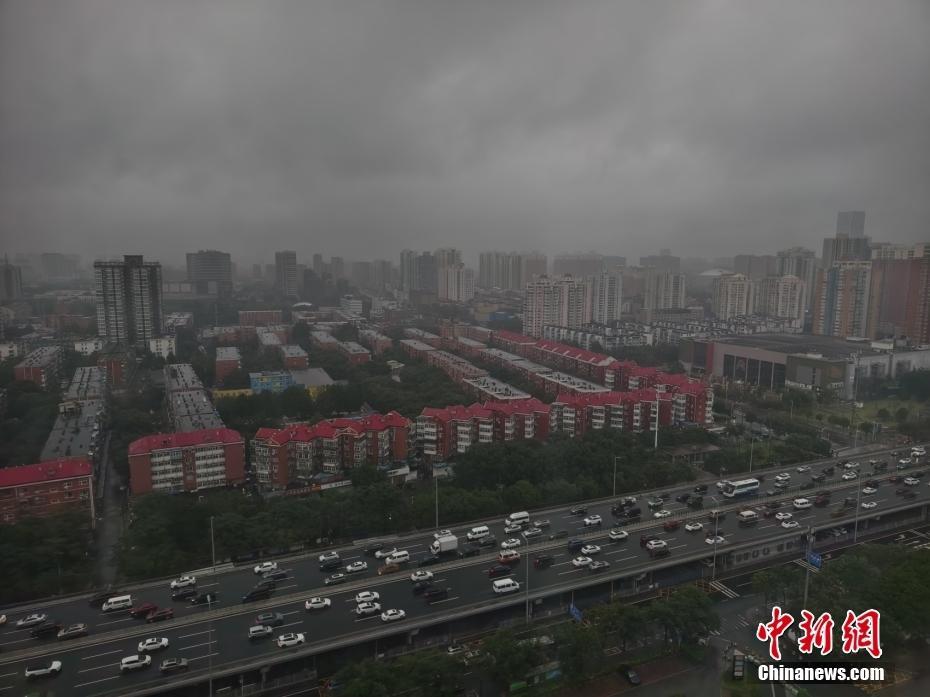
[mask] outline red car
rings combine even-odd
[[[664,530],[669,531],[673,531],[678,529],[681,525],[681,521],[677,520],[671,520],[665,522],[663,526]]]
[[[152,612],[156,611],[159,608],[154,603],[146,602],[130,609],[129,614],[134,618],[145,618]]]
[[[167,620],[173,618],[173,609],[169,608],[163,608],[161,609],[157,609],[149,613],[146,617],[146,622],[149,623],[157,622]]]

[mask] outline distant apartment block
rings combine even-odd
[[[251,442],[252,466],[259,484],[266,488],[281,489],[294,482],[308,483],[321,476],[344,474],[356,468],[367,466],[382,467],[406,461],[408,453],[408,435],[412,422],[393,411],[384,415],[375,414],[356,419],[348,418],[329,419],[312,425],[299,424],[282,429],[260,428]]]
[[[215,250],[202,250],[194,253],[187,253],[186,257],[187,265],[187,279],[194,285],[195,291],[198,295],[209,296],[228,297],[232,295],[233,289],[231,256],[227,253]]]
[[[425,360],[428,365],[439,368],[445,372],[449,378],[456,382],[460,382],[466,379],[482,377],[488,375],[487,370],[478,367],[466,360],[449,352],[441,350],[435,350],[430,352],[425,353]]]
[[[424,360],[427,353],[438,350],[434,346],[415,339],[405,339],[399,341],[400,350],[412,358]]]
[[[198,334],[201,341],[213,341],[218,345],[232,346],[233,345],[242,345],[252,341],[257,337],[256,327],[237,325],[228,325],[226,326],[218,326],[201,329]]]
[[[496,401],[505,402],[529,399],[531,395],[502,381],[489,376],[473,378],[462,379],[462,387],[474,398],[484,401]]]
[[[214,379],[217,385],[221,385],[229,375],[241,369],[241,353],[237,347],[219,346],[216,350],[216,354],[214,368]]]
[[[275,265],[274,267],[275,289],[282,294],[286,296],[293,297],[297,296],[298,286],[296,252],[292,251],[280,251],[275,253]]]
[[[179,433],[150,435],[137,440],[129,445],[128,452],[130,475],[130,490],[133,495],[152,493],[173,493],[185,491],[194,491],[242,484],[245,480],[245,441],[238,432],[223,427]]]
[[[224,424],[198,376],[190,364],[168,364],[163,371],[166,397],[167,411],[175,431],[182,433],[223,428]]]
[[[405,338],[416,340],[437,348],[441,348],[442,340],[440,336],[427,331],[415,328],[405,328],[403,331]]]
[[[555,325],[571,327],[579,327],[592,321],[592,287],[588,280],[567,276],[560,278],[544,278],[533,281],[526,285],[523,308],[523,329],[525,334],[539,338],[542,334],[542,330],[545,325]]]
[[[94,463],[98,462],[103,431],[106,422],[108,393],[106,373],[104,369],[97,367],[79,367],[75,369],[72,380],[62,395],[58,415],[41,453],[40,462],[51,461],[72,457],[83,457]]]
[[[301,370],[295,370],[289,371],[293,379],[294,385],[303,387],[311,397],[315,398],[322,392],[336,383],[329,375],[326,371],[320,368],[308,368]]]
[[[279,347],[285,369],[290,370],[302,370],[309,367],[309,357],[306,351],[298,345],[283,345]]]
[[[73,510],[84,512],[91,526],[95,526],[96,520],[93,464],[85,458],[73,457],[35,464],[0,468],[0,520],[6,524],[12,524],[31,517],[43,517]]]
[[[376,331],[375,330],[359,330],[359,343],[367,347],[376,356],[381,354],[389,350],[393,347],[393,342],[391,338]]]
[[[734,317],[750,315],[754,308],[754,300],[753,295],[755,287],[753,281],[748,277],[742,274],[727,274],[713,279],[713,298],[712,302],[714,314],[720,319],[728,320]]]
[[[355,342],[347,341],[349,342],[338,342],[337,351],[353,364],[362,364],[371,361],[371,352],[366,348]]]
[[[73,345],[75,351],[84,356],[89,356],[100,351],[105,347],[106,343],[105,339],[98,337],[76,340]]]
[[[261,327],[259,326],[277,325],[282,323],[282,310],[239,310],[238,315],[239,325]]]
[[[416,431],[418,444],[424,456],[432,461],[442,461],[468,451],[474,444],[494,442],[494,412],[478,404],[468,406],[453,406],[442,408],[426,407],[416,420]]]
[[[98,261],[94,263],[95,289],[98,334],[109,342],[144,349],[149,339],[163,334],[162,270],[159,262],[144,262],[142,255],[125,255],[123,261]]]
[[[256,393],[265,392],[280,393],[294,385],[294,379],[290,372],[286,371],[263,371],[249,373],[251,390]]]
[[[362,316],[364,313],[364,303],[362,298],[351,295],[344,295],[340,298],[339,305],[342,312],[354,316]]]
[[[48,346],[38,348],[29,353],[23,360],[14,367],[14,380],[32,382],[44,389],[53,386],[58,377],[61,362],[63,355],[62,349],[57,346]]]
[[[324,350],[337,350],[340,341],[337,339],[328,332],[320,330],[315,330],[310,332],[310,338],[312,345]]]
[[[164,325],[164,329],[167,334],[176,334],[179,328],[190,329],[194,327],[194,320],[193,313],[189,312],[173,312],[165,315]]]
[[[283,342],[275,332],[259,329],[257,332],[257,336],[259,344],[262,348],[278,350],[283,344]]]
[[[175,336],[164,336],[150,339],[148,348],[151,353],[166,360],[171,356],[175,355],[177,351]]]

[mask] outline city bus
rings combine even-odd
[[[757,495],[760,487],[760,482],[756,479],[744,479],[745,480],[730,481],[723,491],[723,495],[729,498],[734,498],[744,496],[753,496]]]

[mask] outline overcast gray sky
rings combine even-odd
[[[0,236],[7,251],[142,252],[172,262],[195,248],[214,247],[268,261],[276,248],[296,248],[302,260],[317,252],[354,258],[396,257],[399,249],[459,246],[470,258],[483,249],[595,250],[634,258],[667,246],[683,256],[765,252],[800,243],[819,250],[840,209],[865,209],[867,232],[879,240],[930,240],[930,4],[924,0],[712,1],[456,0],[376,1],[174,0],[0,0]]]

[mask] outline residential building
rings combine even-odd
[[[337,351],[353,364],[360,364],[369,362],[371,359],[371,352],[367,349],[356,342],[350,341],[345,342],[339,342],[337,345]]]
[[[685,275],[666,270],[656,270],[646,271],[643,298],[643,307],[650,316],[661,310],[685,308]]]
[[[130,490],[133,495],[152,493],[173,493],[185,491],[197,491],[213,488],[240,485],[245,482],[245,441],[237,431],[221,427],[180,433],[148,435],[133,442],[128,447],[130,478]]]
[[[8,303],[19,299],[23,297],[22,284],[22,271],[21,267],[10,264],[5,258],[0,265],[0,303]]]
[[[438,272],[438,296],[440,300],[446,300],[452,302],[467,302],[474,297],[475,289],[475,283],[474,270],[466,268],[461,262],[453,264],[440,266]]]
[[[798,321],[799,329],[804,317],[806,302],[807,288],[804,282],[796,276],[790,275],[767,277],[755,284],[754,299],[755,313],[766,316]]]
[[[467,393],[479,400],[493,402],[505,402],[530,399],[531,395],[500,380],[486,375],[480,377],[463,379],[461,383]]]
[[[162,272],[160,262],[144,262],[142,255],[125,255],[123,261],[95,261],[94,266],[95,289],[98,335],[105,338],[111,343],[145,349],[149,340],[164,333],[162,290]]]
[[[605,270],[592,278],[592,299],[593,303],[592,314],[592,322],[596,324],[608,325],[617,322],[621,319],[622,301],[622,276],[619,272]]]
[[[26,348],[23,343],[16,341],[5,341],[0,343],[0,360],[6,360],[10,358],[17,357],[25,354]]]
[[[290,371],[295,386],[303,387],[312,398],[316,398],[319,394],[336,383],[329,375],[326,371],[321,368],[309,368],[301,370],[294,370]]]
[[[172,312],[165,315],[164,328],[166,333],[171,334],[176,334],[179,328],[191,329],[194,325],[193,313],[189,312]]]
[[[214,369],[214,380],[217,385],[222,385],[227,377],[241,369],[241,353],[237,347],[232,347],[220,346],[216,350]]]
[[[422,341],[414,339],[404,339],[399,341],[400,349],[407,355],[415,359],[424,360],[427,353],[438,350],[435,347]]]
[[[131,379],[136,366],[135,356],[132,349],[109,343],[97,355],[97,366],[103,368],[107,374],[107,381],[111,389],[122,389]]]
[[[59,412],[39,457],[41,462],[56,461],[64,458],[77,457],[85,458],[96,465],[100,456],[106,417],[105,393],[98,397],[87,396],[77,399],[65,399],[59,405]],[[76,370],[99,371],[100,378],[104,376],[103,370],[95,367]],[[75,383],[82,379],[76,373]]]
[[[327,331],[316,330],[310,332],[310,339],[312,344],[316,347],[325,350],[336,350],[340,342]]]
[[[869,323],[866,335],[872,338],[883,337],[901,338],[905,337],[915,344],[930,344],[930,256],[916,256],[909,258],[872,260],[871,265]]]
[[[417,442],[424,456],[428,461],[442,462],[457,454],[466,452],[474,445],[480,443],[491,443],[494,439],[494,412],[477,404],[469,406],[453,406],[442,408],[426,407],[417,419],[416,426]]]
[[[644,268],[653,269],[662,272],[666,272],[676,274],[680,273],[681,263],[681,258],[671,255],[670,249],[662,249],[659,255],[646,256],[640,258],[640,266]]]
[[[860,211],[846,211],[838,213],[836,234],[834,238],[826,238],[823,242],[822,269],[831,269],[836,262],[853,261],[866,261],[871,259],[871,247],[870,240],[864,233],[865,212]]]
[[[548,274],[548,256],[535,252],[525,254],[521,255],[521,282],[520,289],[525,288],[526,284],[532,281],[545,276]]]
[[[19,363],[14,366],[14,380],[29,381],[44,389],[54,386],[58,376],[63,354],[62,349],[57,346],[46,346],[35,349],[31,352]]]
[[[523,312],[523,332],[532,337],[542,337],[543,326],[554,325],[569,327],[579,327],[590,323],[592,312],[591,285],[587,280],[568,277],[561,278],[543,278],[526,284]]]
[[[869,261],[845,261],[834,263],[831,267],[818,271],[813,307],[812,334],[842,337],[866,337],[868,333],[868,313],[870,305],[871,270],[873,264]]]
[[[757,281],[768,276],[776,275],[778,262],[777,257],[772,255],[744,255],[735,255],[734,260],[734,273],[742,275],[750,281]]]
[[[306,351],[298,345],[282,345],[280,348],[285,369],[290,370],[300,370],[308,368],[309,364],[309,357]]]
[[[278,325],[282,323],[282,310],[265,309],[263,310],[242,310],[238,311],[239,325],[244,326],[265,327],[269,325]]]
[[[200,295],[212,295],[225,298],[231,296],[233,291],[232,270],[232,264],[230,254],[214,250],[201,250],[201,251],[186,254],[187,268],[187,280],[194,284],[196,293]]]
[[[0,468],[0,520],[5,524],[12,524],[30,517],[43,517],[74,510],[85,513],[91,528],[95,527],[96,519],[94,488],[94,472],[92,463],[85,458],[72,457],[36,464]]]
[[[614,392],[608,391],[592,394],[560,394],[550,406],[550,433],[560,433],[573,437],[580,437],[592,431],[608,428],[637,433],[655,431],[657,421],[660,426],[672,426],[673,406],[671,395],[649,389],[630,392]]]
[[[442,369],[453,381],[460,382],[467,379],[482,377],[487,375],[487,371],[472,364],[468,361],[458,356],[443,350],[435,350],[424,353],[426,364]]]
[[[74,350],[84,356],[89,356],[102,350],[106,344],[106,341],[100,337],[91,338],[76,340],[73,345]]]
[[[364,315],[364,304],[362,298],[351,295],[345,295],[340,298],[340,309],[344,312],[348,314],[360,316]]]
[[[363,329],[359,331],[359,342],[363,345],[370,349],[373,354],[379,355],[389,350],[393,347],[393,342],[391,338],[374,330],[369,330]]]
[[[873,243],[871,247],[872,254],[871,258],[874,260],[906,260],[930,256],[930,243],[907,244]]]
[[[819,267],[818,261],[813,251],[799,247],[795,247],[778,252],[776,256],[776,276],[795,276],[804,283],[805,295],[803,306],[803,312],[810,312],[813,299],[813,290],[815,286],[816,274]]]
[[[148,348],[151,353],[164,359],[166,359],[176,354],[176,340],[175,336],[163,336],[150,339]]]
[[[754,306],[753,295],[754,286],[752,281],[746,276],[742,274],[730,274],[715,278],[713,282],[713,312],[719,319],[726,320],[734,317],[752,314]]]
[[[440,336],[430,332],[416,328],[408,327],[403,330],[404,336],[409,339],[413,339],[424,343],[436,348],[440,348],[442,344],[442,339]]]
[[[256,393],[268,391],[268,392],[279,393],[283,392],[294,384],[294,379],[290,372],[286,371],[264,371],[249,373],[250,381],[250,388]]]
[[[297,264],[295,251],[280,251],[275,253],[275,289],[283,295],[290,297],[296,297],[298,293]]]
[[[545,441],[550,435],[550,406],[534,398],[527,398],[522,400],[490,401],[485,403],[484,408],[491,412],[493,427],[493,442],[508,442],[518,440],[532,440]]]

